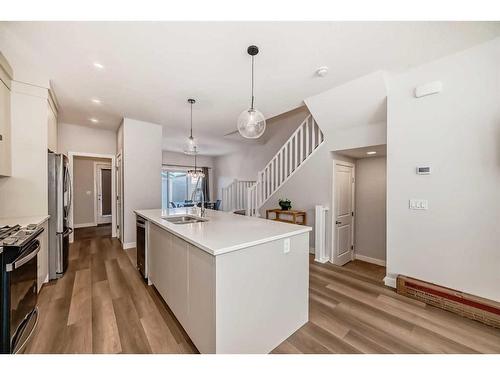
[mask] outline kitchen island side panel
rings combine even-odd
[[[216,353],[268,353],[286,339],[308,321],[309,253],[309,232],[290,237],[290,251],[285,253],[285,238],[225,254],[216,257]]]

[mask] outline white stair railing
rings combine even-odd
[[[248,205],[247,204],[247,189],[254,185],[255,185],[255,181],[241,180],[236,179],[227,186],[222,189],[222,210],[227,211],[246,210]]]
[[[247,216],[259,216],[259,210],[271,197],[304,163],[318,148],[324,141],[324,136],[313,117],[310,114],[302,123],[275,155],[271,160],[258,174],[256,183],[248,187],[246,197],[247,206],[245,207]]]

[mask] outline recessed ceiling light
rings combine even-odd
[[[93,65],[96,68],[101,70],[104,69],[104,65],[102,65],[102,64],[98,62],[94,62]]]
[[[101,100],[96,98],[94,98],[90,100],[95,104],[101,104]]]
[[[369,151],[365,153],[368,155],[374,155],[378,152],[374,151]]]
[[[327,75],[328,73],[329,68],[326,66],[322,66],[316,70],[316,74],[320,77],[323,77]]]
[[[100,121],[98,119],[94,118],[90,118],[89,120],[93,123],[97,123]]]

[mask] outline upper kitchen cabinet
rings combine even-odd
[[[11,133],[11,90],[12,70],[9,64],[0,51],[0,176],[11,176],[11,141],[10,137]]]
[[[48,121],[47,125],[48,139],[48,149],[56,154],[57,152],[57,102],[54,95],[52,90],[49,90],[48,105]]]

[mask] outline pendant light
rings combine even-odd
[[[202,170],[197,168],[197,152],[198,154],[197,148],[195,145],[194,148],[193,152],[194,158],[194,169],[188,170],[187,175],[192,178],[197,179],[204,177],[205,177],[205,175]]]
[[[187,137],[186,145],[185,154],[192,155],[194,152],[196,148],[196,142],[193,136],[193,104],[197,102],[196,101],[195,99],[190,98],[187,100],[190,105],[190,134],[188,138]]]
[[[254,56],[258,54],[259,50],[257,46],[252,45],[248,47],[247,52],[251,57],[251,80],[251,106],[240,114],[237,121],[237,127],[240,134],[245,138],[255,139],[261,137],[266,128],[266,121],[262,113],[255,108],[254,107]]]

